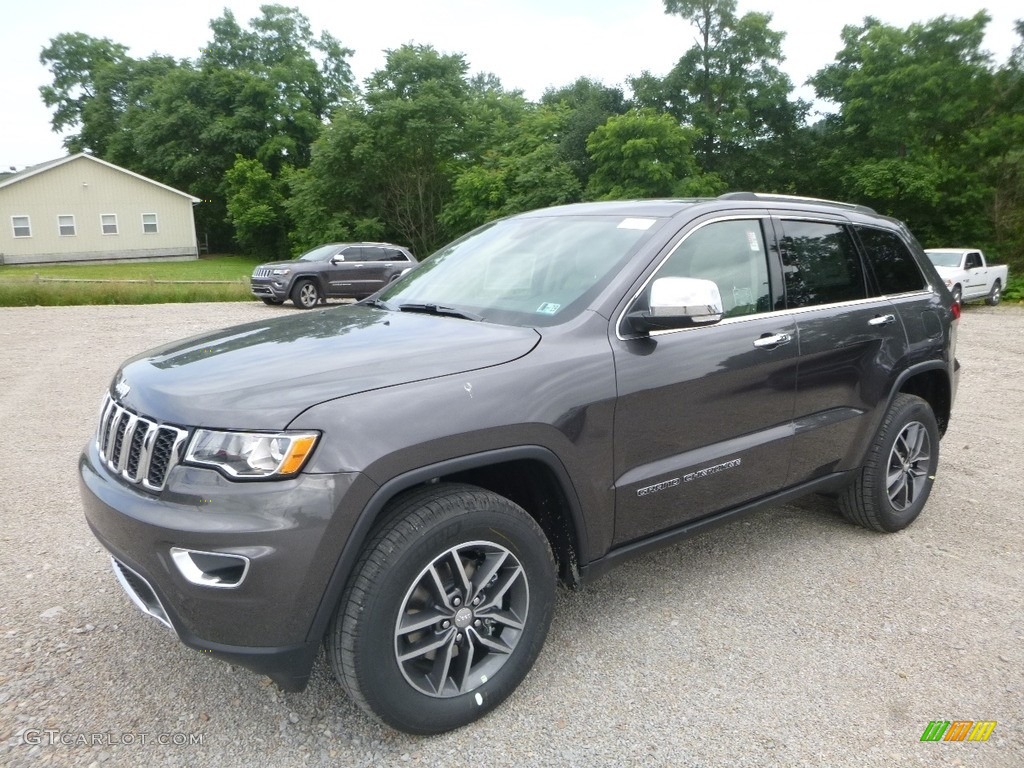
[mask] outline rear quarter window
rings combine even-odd
[[[907,246],[897,234],[888,230],[857,225],[856,231],[864,247],[867,258],[879,287],[881,294],[888,295],[921,291],[926,289],[926,281],[915,259]]]

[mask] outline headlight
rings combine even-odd
[[[187,463],[216,467],[233,478],[250,479],[291,477],[298,473],[310,455],[320,434],[312,432],[251,433],[214,431],[199,428],[190,441],[185,459]]]
[[[275,276],[286,275],[290,272],[290,268],[277,268],[271,270],[271,274]]]

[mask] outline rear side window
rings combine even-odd
[[[827,222],[783,220],[782,252],[785,280],[787,306],[791,309],[864,299],[867,295],[861,261],[850,234],[845,226]]]
[[[386,261],[387,259],[384,248],[375,246],[363,246],[361,249],[361,261],[374,262]]]
[[[855,228],[865,248],[867,257],[883,295],[891,295],[925,290],[926,284],[922,273],[908,247],[896,233],[886,230],[869,227],[859,226]]]

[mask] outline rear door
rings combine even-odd
[[[893,367],[906,351],[906,338],[899,314],[887,298],[874,295],[849,223],[843,218],[782,214],[774,222],[779,233],[785,285],[787,314],[795,320],[799,346],[799,359],[794,416],[795,440],[787,485],[795,485],[848,467],[853,446],[862,444],[857,435],[870,426],[873,410],[887,401]]]
[[[725,319],[712,326],[634,336],[624,332],[621,323],[612,337],[618,392],[614,424],[616,519],[615,544],[622,544],[737,505],[782,488],[788,473],[797,360],[796,323],[792,315],[773,311],[781,280],[768,217],[752,215],[705,220],[684,231],[667,257],[628,307],[647,301],[652,281],[660,277],[695,277],[716,281],[723,299]]]

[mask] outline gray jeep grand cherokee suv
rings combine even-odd
[[[914,521],[928,498],[958,381],[954,347],[959,309],[906,227],[859,206],[733,192],[715,199],[591,203],[535,211],[487,224],[437,252],[427,263],[361,304],[256,322],[158,348],[125,362],[104,398],[98,431],[80,458],[81,490],[88,522],[113,557],[113,570],[133,601],[191,646],[268,675],[286,690],[302,690],[323,644],[335,675],[357,703],[399,730],[431,734],[464,725],[499,705],[524,678],[544,644],[558,582],[575,586],[627,558],[762,508],[813,492],[835,495],[847,519],[877,531],[897,531]]]
[[[262,264],[253,269],[250,285],[251,293],[269,305],[280,305],[290,298],[297,308],[310,309],[330,298],[366,298],[417,266],[418,262],[408,249],[388,243],[365,243],[334,243],[322,245],[304,253],[292,260]]]

